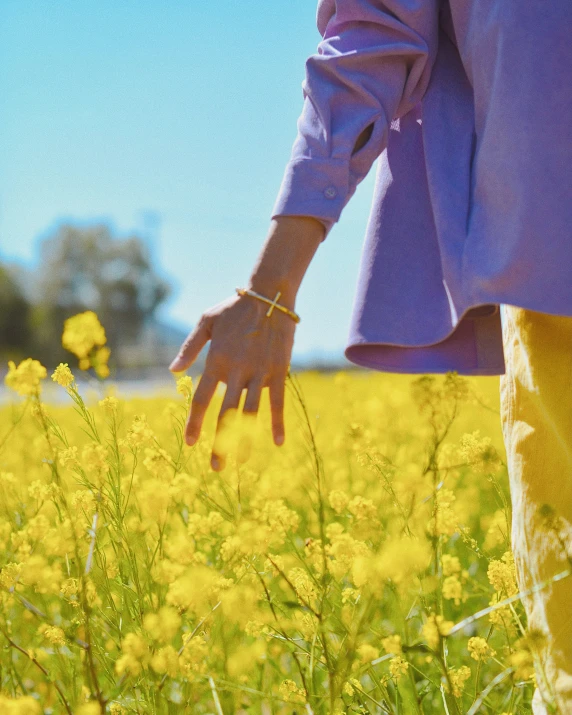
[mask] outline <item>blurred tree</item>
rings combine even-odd
[[[29,324],[30,306],[14,274],[8,266],[0,265],[0,353],[3,357],[23,357],[30,347],[31,334]]]
[[[105,328],[111,351],[119,344],[137,343],[143,327],[170,293],[170,285],[158,275],[151,261],[148,248],[142,239],[134,235],[125,239],[114,238],[106,224],[83,227],[64,224],[42,242],[40,249],[40,266],[34,297],[35,306],[33,318],[34,332],[42,353],[50,355],[51,359],[61,359],[64,355],[60,344],[63,322],[69,316],[87,310],[95,310]]]

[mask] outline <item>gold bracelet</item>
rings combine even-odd
[[[297,323],[299,323],[301,319],[298,314],[284,306],[277,303],[281,293],[280,291],[277,292],[276,297],[272,300],[259,294],[252,290],[237,287],[236,290],[237,294],[242,296],[249,295],[267,303],[271,306],[265,315],[269,318],[274,308],[277,308],[288,315]]]

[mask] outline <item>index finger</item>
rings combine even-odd
[[[177,356],[169,366],[169,370],[173,372],[178,372],[186,370],[196,359],[201,350],[210,338],[210,322],[203,315],[194,329],[187,337],[181,347]]]

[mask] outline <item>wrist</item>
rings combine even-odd
[[[279,291],[280,293],[278,302],[291,310],[295,310],[295,305],[298,288],[290,279],[282,277],[261,277],[252,276],[244,287],[255,292],[273,301]]]
[[[325,228],[317,219],[307,216],[280,216],[272,220],[265,244],[247,283],[246,287],[272,300],[276,297],[277,292],[282,293],[277,301],[291,310],[294,310],[297,293],[306,270],[325,233]]]
[[[236,291],[238,295],[243,296],[247,295],[259,302],[263,304],[263,308],[268,318],[274,312],[279,313],[283,313],[287,315],[296,323],[300,323],[300,317],[296,312],[286,305],[284,301],[281,298],[280,292],[277,292],[273,297],[264,295],[251,288],[243,288],[237,287]]]
[[[277,215],[271,220],[280,228],[284,228],[291,231],[292,230],[303,232],[308,235],[308,238],[319,238],[320,242],[325,238],[326,228],[323,222],[315,217],[303,215]]]

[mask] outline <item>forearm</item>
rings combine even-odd
[[[248,287],[264,295],[273,299],[278,291],[282,293],[279,302],[293,310],[300,284],[314,255],[324,236],[325,230],[321,222],[311,216],[281,216],[272,220],[267,237],[251,274]]]

